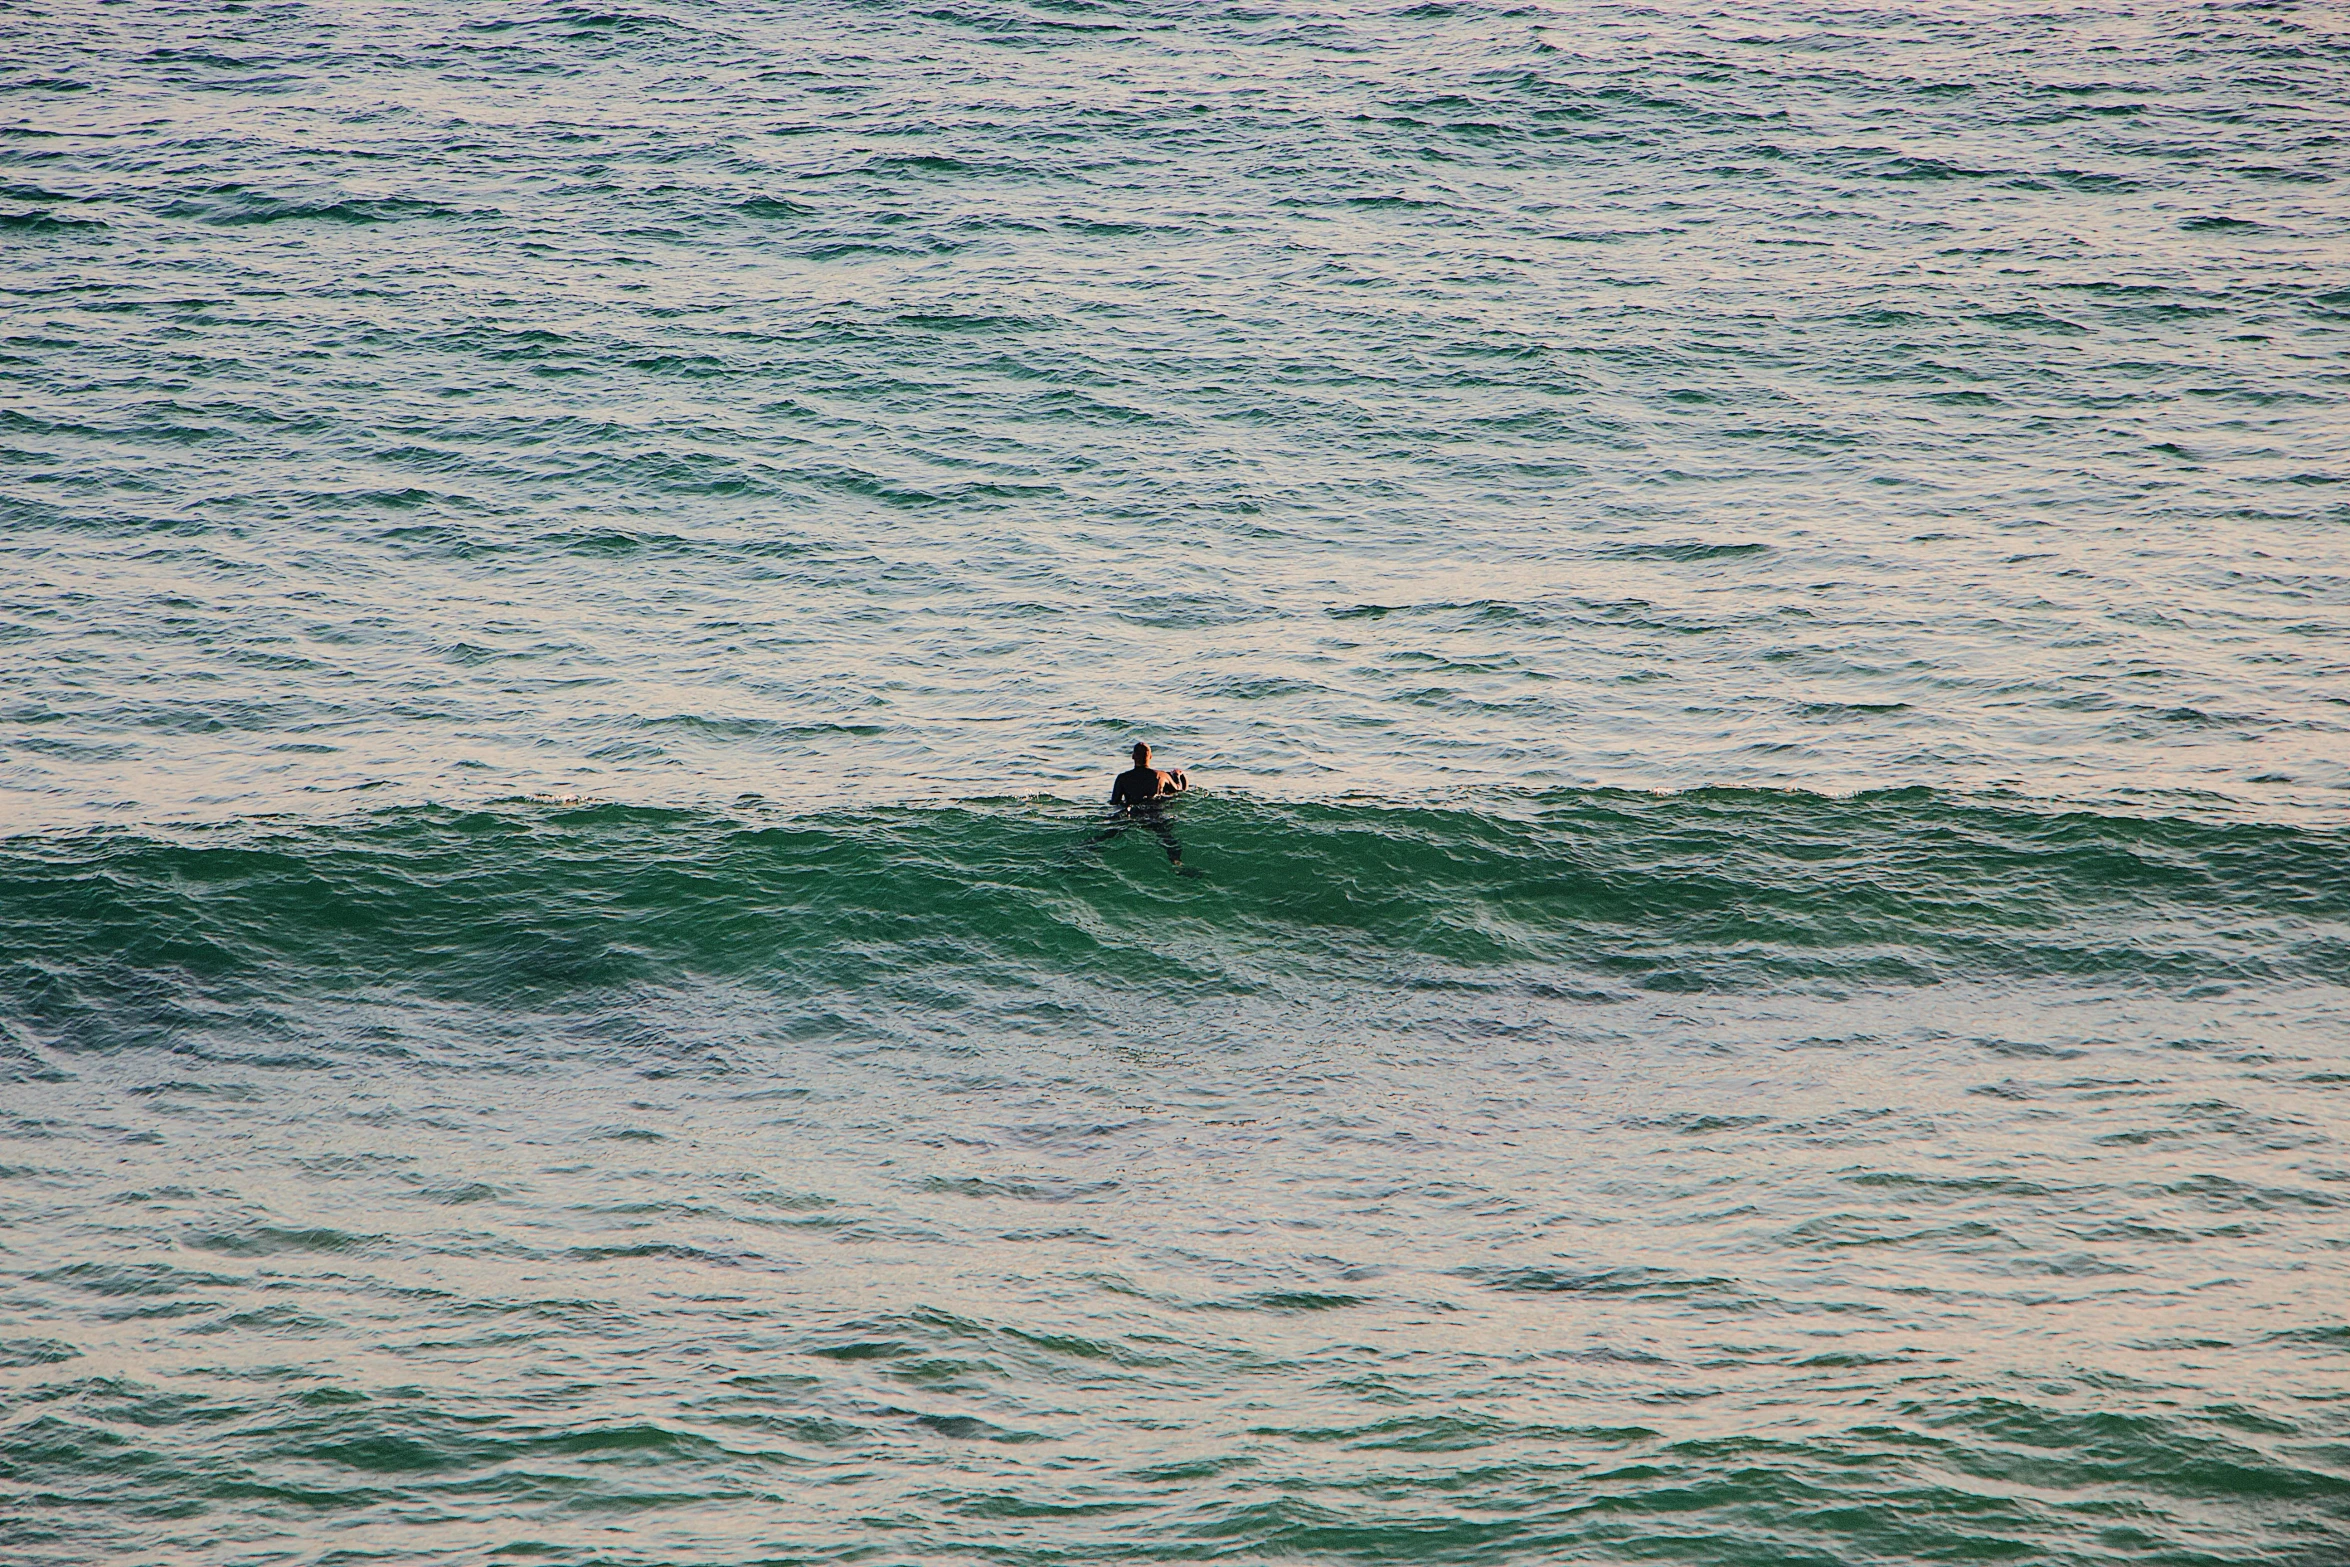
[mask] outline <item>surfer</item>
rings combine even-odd
[[[1148,743],[1137,741],[1131,750],[1134,767],[1119,775],[1114,782],[1111,805],[1130,810],[1139,805],[1185,791],[1188,786],[1186,775],[1180,770],[1160,770],[1151,766],[1152,750]]]
[[[1137,741],[1131,751],[1134,767],[1115,778],[1111,800],[1114,823],[1094,840],[1097,844],[1119,836],[1129,825],[1141,824],[1149,828],[1165,847],[1171,864],[1182,865],[1182,847],[1165,815],[1163,801],[1188,789],[1188,780],[1183,770],[1162,770],[1151,766],[1152,752],[1149,744]]]

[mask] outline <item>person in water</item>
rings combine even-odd
[[[1131,811],[1136,806],[1185,791],[1188,786],[1186,775],[1180,770],[1160,770],[1151,766],[1152,751],[1149,744],[1137,741],[1130,752],[1135,766],[1118,776],[1113,785],[1111,806]]]
[[[1148,827],[1162,842],[1171,864],[1182,865],[1182,847],[1165,815],[1163,801],[1188,789],[1188,780],[1183,770],[1160,770],[1151,765],[1152,752],[1148,744],[1138,741],[1131,750],[1134,767],[1115,778],[1111,799],[1114,823],[1094,840],[1098,843],[1117,837],[1129,826],[1138,823]]]

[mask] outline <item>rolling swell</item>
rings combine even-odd
[[[1247,995],[1310,979],[1476,990],[1581,985],[1583,995],[2054,980],[2216,994],[2234,985],[2350,984],[2350,848],[2323,830],[2044,812],[1914,790],[1847,798],[1718,789],[1668,797],[1617,791],[1543,794],[1448,808],[1191,799],[1177,817],[1197,878],[1171,877],[1146,835],[1092,847],[1093,818],[1062,804],[1006,801],[767,818],[755,813],[512,803],[491,810],[403,809],[343,822],[193,831],[171,838],[115,833],[9,841],[0,851],[0,927],[20,1016],[67,1039],[92,1037],[177,995],[249,999],[386,994],[532,1006],[592,1004],[616,988],[722,979],[799,997],[923,986],[966,1007],[1005,1007],[1065,981]]]
[[[2342,1155],[2345,843],[2326,830],[2095,815],[1915,790],[1850,798],[1722,789],[1682,795],[1570,790],[1410,807],[1194,795],[1175,812],[1196,877],[1177,877],[1146,833],[1091,848],[1092,812],[1034,799],[811,813],[531,803],[148,833],[109,831],[0,840],[0,1387],[0,1500],[0,1538],[13,1560],[209,1562],[229,1527],[255,1551],[331,1548],[396,1560],[773,1561],[1116,1561],[1920,1563],[2314,1567],[2350,1537],[2338,1380],[2346,1331],[2329,1264],[2349,1197]]]

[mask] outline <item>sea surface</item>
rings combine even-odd
[[[2350,21],[2338,4],[1314,3],[1054,0],[15,2],[0,10],[0,1560],[29,1567],[1140,1567],[1144,1564],[1701,1564],[1705,1567],[2340,1567],[2350,1552]],[[1195,778],[1170,828],[1097,840],[1108,781],[1137,737]]]

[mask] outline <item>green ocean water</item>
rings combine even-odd
[[[2327,6],[1313,5],[367,4],[37,5],[0,12],[0,1549],[9,1564],[1628,1564],[2329,1566],[2350,1558],[2350,597],[2348,27]],[[1107,779],[1139,736],[1200,784],[1170,811],[1182,872],[1148,831],[1100,840]]]
[[[1193,878],[1141,834],[1093,848],[1087,819],[1050,798],[817,813],[532,806],[396,810],[337,822],[17,838],[0,857],[0,983],[8,1000],[8,1543],[25,1560],[2325,1561],[2350,1531],[2345,1435],[2340,1044],[2350,1004],[2350,841],[2318,829],[2050,813],[1909,791],[1838,801],[1789,792],[1556,793],[1443,809],[1191,799],[1176,812]]]

